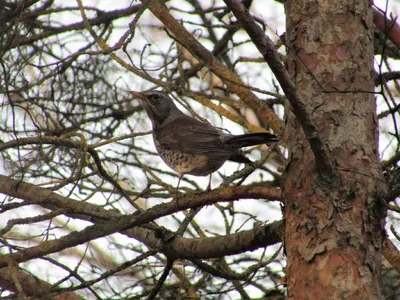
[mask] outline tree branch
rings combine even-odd
[[[52,36],[71,31],[81,30],[85,29],[85,24],[83,21],[75,23],[58,27],[49,27],[37,34],[25,37],[18,36],[11,42],[10,48],[20,47],[26,45],[31,45],[35,42]],[[139,11],[141,5],[132,5],[127,8],[111,11],[102,11],[100,14],[99,11],[97,16],[88,20],[91,26],[96,26],[108,24],[117,19],[129,16]],[[33,16],[29,16],[34,12],[28,12],[20,17],[24,20],[24,17],[29,18]]]
[[[307,111],[307,107],[297,91],[297,88],[293,82],[283,63],[281,62],[272,42],[265,34],[261,28],[257,25],[252,17],[243,5],[238,0],[224,0],[227,5],[231,10],[239,22],[246,31],[261,54],[269,65],[272,71],[280,84],[290,103],[293,108],[293,112],[300,123],[307,139],[314,154],[316,162],[316,167],[323,176],[330,177],[333,175],[333,168],[331,159],[328,150],[325,145]]]
[[[16,285],[15,280],[18,282],[22,290],[26,296],[36,296],[39,294],[43,296],[48,295],[53,285],[50,284],[40,279],[28,272],[20,268],[7,267],[0,270],[0,286],[5,289],[12,292],[17,293],[18,291]],[[51,299],[59,300],[57,299],[70,300],[80,300],[85,299],[72,292],[59,293],[61,294]]]
[[[382,249],[382,253],[383,255],[397,272],[399,275],[400,273],[400,253],[399,251],[393,243],[387,236],[384,240]]]
[[[396,46],[396,47],[400,49],[400,27],[396,20],[388,20],[385,15],[381,12],[375,7],[373,5],[372,9],[373,15],[373,20],[378,29],[388,37]]]
[[[279,189],[272,189],[260,187],[229,187],[207,192],[185,195],[173,201],[157,205],[140,213],[129,215],[122,215],[114,211],[104,209],[95,205],[70,199],[48,190],[0,175],[0,192],[9,196],[22,199],[32,204],[36,204],[48,209],[63,209],[65,215],[93,222],[96,224],[89,226],[81,231],[72,233],[55,240],[44,242],[37,246],[12,254],[0,256],[0,266],[7,266],[9,259],[21,262],[55,252],[84,243],[91,240],[117,232],[122,232],[141,241],[151,248],[160,248],[168,257],[183,258],[204,258],[217,257],[242,253],[244,249],[250,251],[280,242],[281,222],[276,222],[238,233],[225,236],[202,239],[192,239],[177,237],[165,243],[160,236],[161,233],[138,227],[139,225],[146,224],[158,218],[186,209],[204,205],[208,205],[223,201],[233,201],[241,198],[239,197],[268,199],[267,195],[273,190],[277,197],[280,197]]]
[[[244,87],[245,85],[237,75],[229,70],[226,66],[211,53],[190,33],[183,27],[181,23],[174,18],[163,4],[158,0],[154,0],[149,3],[149,8],[154,15],[159,19],[174,36],[177,41],[181,44],[195,56],[206,64],[208,68],[224,81],[224,82],[234,93],[238,95],[243,102],[256,112],[256,113],[265,125],[269,125],[275,132],[280,132],[281,128],[281,121],[271,109],[257,98],[250,90]]]

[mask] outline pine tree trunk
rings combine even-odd
[[[287,121],[290,161],[286,171],[284,194],[286,199],[285,212],[285,243],[287,258],[287,269],[288,299],[380,299],[381,250],[385,210],[385,206],[381,199],[385,188],[378,158],[376,106],[374,95],[373,48],[373,29],[371,5],[369,1],[351,1],[345,0],[333,1],[287,0],[286,5],[287,22],[288,68],[293,78],[313,120],[326,144],[338,175],[323,179],[316,170],[313,154],[298,123],[288,109]]]

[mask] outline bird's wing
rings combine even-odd
[[[183,116],[178,118],[177,118],[172,122],[154,130],[155,137],[160,145],[167,149],[176,150],[197,155],[219,156],[224,155],[228,156],[237,155],[241,153],[237,148],[224,143],[221,139],[221,137],[225,137],[226,135],[210,125],[199,121],[188,116]]]

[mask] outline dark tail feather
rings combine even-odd
[[[233,161],[239,163],[243,163],[252,164],[253,162],[245,156],[242,154],[238,154],[240,155],[233,155],[227,160]]]
[[[238,148],[252,146],[262,144],[266,144],[276,142],[278,142],[278,139],[276,135],[269,133],[263,132],[259,132],[261,133],[254,133],[239,135],[233,136],[226,140],[225,143],[234,146]]]

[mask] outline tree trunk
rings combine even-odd
[[[288,299],[380,299],[381,249],[385,211],[385,206],[381,199],[385,186],[378,158],[376,106],[374,97],[373,46],[373,29],[371,5],[369,1],[332,1],[288,0],[286,4],[287,24],[288,68],[320,134],[325,141],[338,175],[323,179],[316,171],[313,154],[298,123],[288,109],[288,118],[287,122],[290,157],[284,189],[285,201],[285,242],[287,257],[287,269]]]

